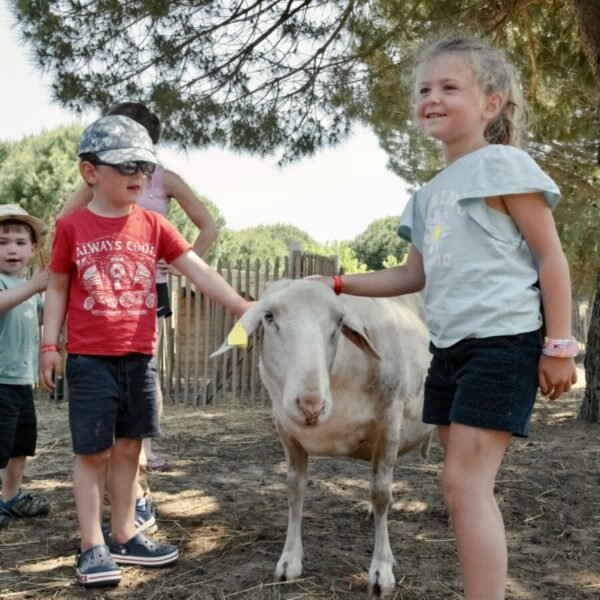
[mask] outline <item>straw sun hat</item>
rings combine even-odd
[[[22,221],[31,227],[35,236],[35,241],[38,246],[42,245],[48,232],[48,228],[42,220],[30,215],[21,207],[15,204],[0,204],[0,224],[5,221],[11,220]]]

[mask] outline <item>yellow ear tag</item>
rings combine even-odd
[[[244,348],[248,346],[248,337],[247,333],[242,324],[238,322],[234,326],[228,335],[227,340],[227,345],[232,346],[240,347]]]

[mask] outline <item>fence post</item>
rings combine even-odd
[[[299,243],[295,242],[290,242],[290,249],[289,272],[288,276],[292,279],[302,278],[302,259],[303,255],[301,247]]]

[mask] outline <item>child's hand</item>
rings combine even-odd
[[[46,290],[48,284],[49,276],[49,272],[46,268],[45,270],[37,271],[32,274],[29,280],[30,283],[33,287],[36,293]]]
[[[543,395],[548,396],[550,400],[557,400],[561,394],[569,391],[572,385],[576,383],[577,379],[577,373],[574,358],[553,357],[542,355],[538,365],[538,375],[540,391]]]
[[[160,259],[157,263],[157,270],[163,275],[171,274],[179,277],[183,274],[173,266],[171,264],[167,263],[165,259]]]
[[[61,379],[63,374],[62,363],[62,359],[60,353],[56,351],[50,351],[48,352],[42,352],[40,356],[40,385],[44,390],[49,392],[53,391],[56,385],[56,380]]]
[[[242,308],[242,312],[240,312],[237,316],[239,317],[252,307],[255,303],[255,301],[245,301],[245,303],[243,307]]]

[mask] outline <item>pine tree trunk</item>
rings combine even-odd
[[[586,344],[586,353],[584,362],[586,381],[586,389],[583,402],[580,411],[580,416],[585,419],[591,422],[600,422],[600,273],[599,271],[597,281],[595,297]]]
[[[596,287],[595,299],[586,344],[585,368],[586,382],[586,389],[583,403],[580,410],[580,416],[591,422],[600,422],[600,273],[599,271]],[[596,0],[572,0],[575,15],[579,28],[581,46],[590,66],[596,82],[600,89],[600,2]],[[600,164],[600,136],[599,134],[598,151],[598,164]],[[598,108],[598,120],[600,124],[600,102]]]

